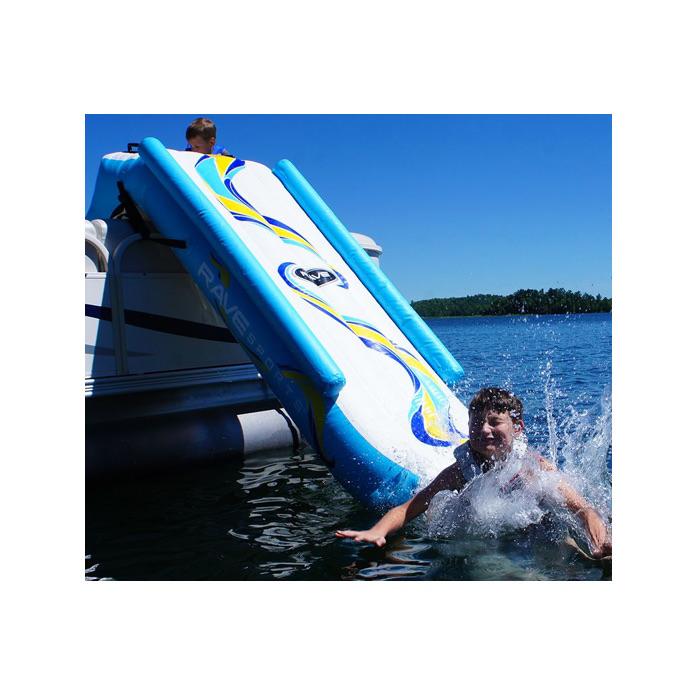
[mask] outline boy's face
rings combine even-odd
[[[472,450],[487,459],[499,459],[505,457],[511,450],[514,439],[522,433],[524,427],[521,420],[512,418],[508,412],[499,413],[493,410],[487,410],[480,413],[470,413],[469,428],[469,437]]]
[[[215,136],[207,140],[200,136],[195,136],[187,140],[190,146],[192,151],[201,154],[211,154],[215,143]]]

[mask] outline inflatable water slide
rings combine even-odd
[[[380,510],[408,499],[421,484],[454,461],[453,451],[468,438],[468,411],[448,387],[463,376],[461,367],[290,162],[282,159],[272,170],[261,164],[228,156],[168,150],[156,138],[145,138],[135,153],[116,153],[103,157],[88,218],[109,218],[122,203],[132,221],[141,220],[142,233],[166,240],[201,290],[219,312],[236,340],[241,344],[313,449],[320,455],[338,481],[361,503]]]

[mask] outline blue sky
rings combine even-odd
[[[146,136],[156,136],[169,148],[184,148],[184,128],[196,116],[210,116],[218,125],[217,143],[239,157],[273,166],[281,158],[290,158],[348,228],[371,236],[383,247],[382,268],[408,300],[482,293],[509,294],[517,289],[558,287],[611,296],[611,117],[607,115],[186,115],[86,115],[86,203],[91,197],[101,154],[122,150]]]

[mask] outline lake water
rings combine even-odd
[[[597,580],[610,578],[610,568],[587,560],[561,543],[561,532],[540,525],[492,536],[429,537],[425,515],[418,518],[381,548],[335,539],[334,530],[369,527],[377,517],[350,499],[315,455],[308,451],[294,456],[267,454],[239,463],[200,467],[186,473],[106,484],[89,484],[86,493],[86,579],[151,580]],[[465,404],[481,386],[494,385],[508,387],[523,399],[528,442],[556,463],[607,518],[611,518],[611,314],[432,319],[427,322],[463,366],[467,375],[456,391]]]

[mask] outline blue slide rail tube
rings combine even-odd
[[[227,258],[233,261],[237,268],[233,273],[246,280],[247,286],[255,298],[258,309],[271,326],[284,328],[284,335],[281,339],[302,367],[306,369],[315,387],[326,399],[335,400],[345,383],[344,374],[282,293],[276,286],[254,256],[231,230],[227,222],[205,195],[194,185],[160,141],[152,137],[146,137],[140,145],[139,155],[162,186],[182,202],[181,209],[214,248],[227,253]]]
[[[285,159],[278,162],[273,171],[288,191],[335,248],[388,315],[446,384],[455,383],[463,377],[465,371],[390,281],[370,259],[362,248],[308,182],[291,162]]]

